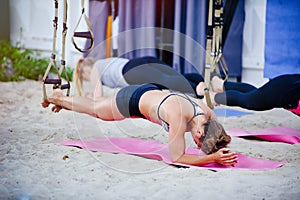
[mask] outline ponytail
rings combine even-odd
[[[73,80],[75,83],[75,85],[77,89],[79,96],[82,96],[82,88],[83,80],[80,68],[81,68],[82,63],[84,60],[84,58],[80,58],[77,63],[73,73]]]
[[[83,70],[82,68],[86,66],[91,67],[91,69],[96,61],[95,59],[91,57],[86,57],[88,58],[80,58],[77,63],[73,73],[73,80],[77,89],[79,96],[82,96],[83,90],[83,75],[82,77]]]

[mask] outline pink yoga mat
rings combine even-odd
[[[264,129],[257,131],[247,131],[239,129],[233,129],[228,131],[228,133],[232,136],[238,137],[242,137],[253,136],[258,138],[261,139],[274,142],[282,142],[291,144],[295,144],[300,143],[300,130],[296,130],[291,128],[283,127],[275,127],[277,128],[272,128]]]
[[[195,166],[186,165],[179,163],[173,163],[171,160],[168,149],[168,145],[159,143],[155,141],[151,140],[146,140],[134,138],[96,138],[91,140],[69,141],[61,142],[60,145],[70,146],[74,146],[93,151],[103,152],[118,153],[131,154],[140,156],[151,159],[160,160],[164,161],[165,163],[179,166],[192,167],[199,167]],[[243,169],[260,170],[264,170],[273,169],[282,166],[287,162],[277,162],[266,160],[261,159],[240,154],[238,154],[239,160],[235,167],[230,167],[221,165],[214,163],[207,165],[201,166],[201,168],[204,168],[217,171],[225,169]],[[197,149],[191,148],[187,148],[185,153],[200,155],[205,153]]]

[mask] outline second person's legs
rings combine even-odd
[[[194,90],[187,79],[182,75],[172,68],[158,59],[149,57],[143,57],[132,60],[125,66],[123,71],[123,75],[127,83],[131,85],[136,84],[151,83],[159,85],[163,88],[182,92],[187,93],[194,95],[195,91]]]

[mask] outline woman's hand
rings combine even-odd
[[[57,106],[61,106],[61,97],[63,96],[62,91],[61,89],[55,89],[52,94],[51,93],[48,97],[48,101],[53,104]]]
[[[227,148],[223,148],[219,150],[216,153],[212,154],[214,157],[215,162],[216,162],[222,165],[229,166],[233,166],[237,163],[238,159],[238,156],[233,152],[229,152],[231,151]]]
[[[52,111],[54,112],[58,112],[62,109],[61,104],[61,102],[60,97],[64,96],[62,95],[62,91],[59,89],[55,89],[52,94],[49,95],[47,100],[43,100],[41,104],[43,106],[41,107],[47,108],[50,104],[54,104],[53,108],[52,106]]]
[[[56,113],[60,111],[61,109],[62,111],[62,107],[60,106],[54,105],[52,108],[52,112],[55,112]]]
[[[47,100],[43,100],[41,104],[43,108],[47,108],[50,104]]]

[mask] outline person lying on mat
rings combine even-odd
[[[113,88],[121,88],[130,85],[136,84],[153,83],[162,85],[169,89],[186,93],[193,96],[197,96],[195,92],[197,86],[201,80],[204,81],[201,75],[195,73],[183,74],[183,75],[179,73],[170,66],[163,62],[159,59],[154,57],[147,56],[133,59],[128,59],[116,57],[97,60],[91,57],[83,58],[78,61],[73,74],[73,79],[79,95],[81,96],[83,92],[83,81],[87,81],[90,82],[93,88],[93,94],[87,92],[85,95],[95,98],[103,96],[103,91],[102,86],[104,85]]]
[[[222,104],[223,105],[234,106],[238,106],[247,109],[251,110],[262,111],[271,109],[276,108],[284,108],[290,111],[299,116],[300,114],[300,74],[289,74],[285,75],[281,75],[270,80],[265,84],[258,88],[247,83],[229,82],[225,81],[217,76],[213,76],[211,83],[212,87],[210,92],[212,101],[213,101],[214,105]],[[199,87],[199,94],[204,94],[204,84],[200,82]]]
[[[230,151],[227,147],[231,140],[231,136],[227,135],[222,125],[217,121],[216,117],[210,108],[205,105],[201,100],[191,97],[181,93],[176,93],[164,90],[158,86],[153,84],[144,84],[140,85],[135,85],[127,86],[119,90],[116,95],[107,97],[106,95],[95,100],[87,97],[75,96],[71,97],[62,95],[62,91],[58,89],[53,92],[48,98],[49,102],[42,102],[42,106],[46,108],[50,103],[55,105],[52,109],[53,112],[59,112],[61,108],[91,115],[100,119],[109,121],[118,120],[135,117],[143,118],[155,123],[162,125],[165,130],[169,132],[168,139],[169,152],[173,162],[194,165],[202,165],[215,162],[228,166],[232,166],[237,162],[238,158],[236,154]],[[190,132],[197,146],[203,150],[207,155],[202,156],[185,154],[185,132]]]
[[[94,91],[94,99],[102,95],[102,84],[111,87],[124,87],[132,84],[153,83],[159,84],[167,88],[189,94],[201,99],[204,97],[204,80],[201,74],[197,73],[180,74],[171,67],[157,58],[148,56],[132,59],[116,58],[109,58],[96,61],[90,57],[79,60],[74,72],[74,79],[80,96],[82,92],[82,84],[83,80],[87,80],[92,83]],[[247,109],[260,111],[280,107],[285,108],[298,115],[300,114],[300,102],[287,103],[280,100],[282,95],[286,99],[291,99],[290,95],[300,94],[298,89],[298,93],[289,92],[289,88],[295,84],[292,80],[299,80],[299,74],[288,76],[284,76],[278,80],[271,80],[272,84],[268,84],[262,88],[258,88],[246,83],[242,83],[225,81],[217,76],[213,76],[211,82],[212,87],[210,91],[212,101],[215,106],[221,104],[231,106],[239,106]],[[274,88],[280,88],[274,92]],[[274,82],[277,87],[274,87]],[[285,80],[290,79],[289,82]],[[289,95],[284,94],[289,93]]]

